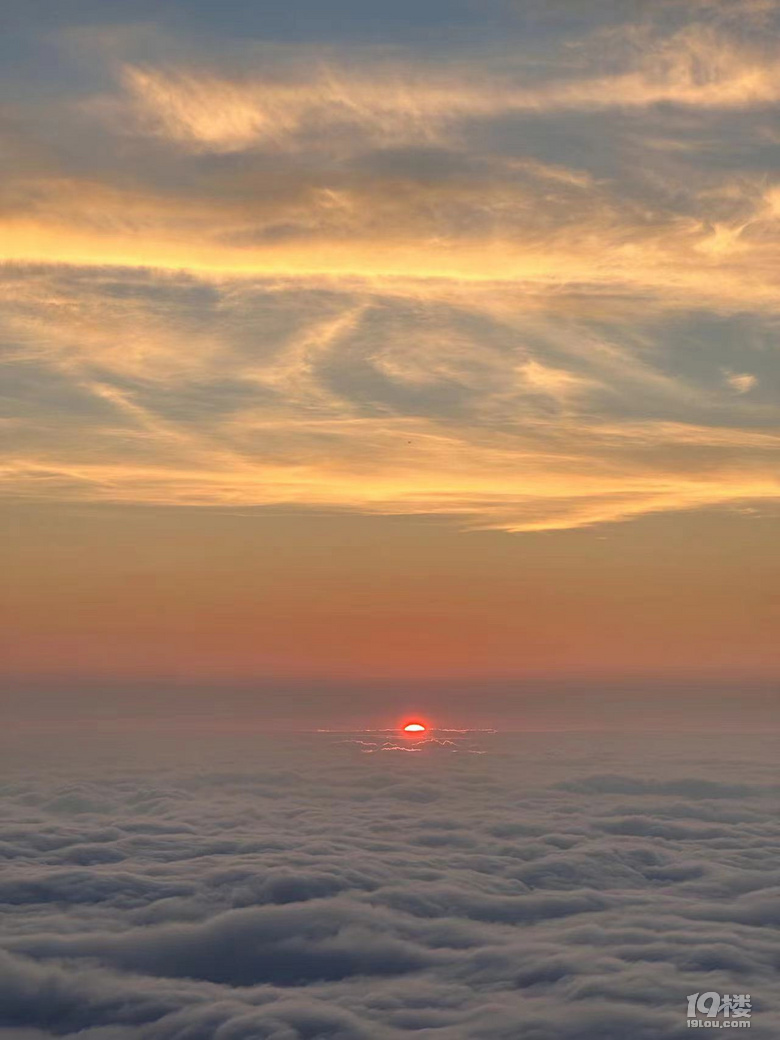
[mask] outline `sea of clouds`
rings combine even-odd
[[[438,733],[417,743],[385,733],[179,737],[13,739],[2,766],[0,1013],[1,1040],[297,1040],[302,1037],[365,1040],[485,1038],[515,1040],[672,1040],[693,1035],[686,1022],[687,994],[709,991],[752,995],[752,1040],[780,1036],[776,973],[780,960],[780,829],[774,739],[759,737],[469,733]]]

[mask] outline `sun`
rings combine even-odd
[[[403,725],[403,732],[408,733],[422,733],[426,732],[427,728],[424,724],[418,721],[409,721]]]

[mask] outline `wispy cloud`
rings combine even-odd
[[[744,373],[726,372],[724,378],[727,385],[740,394],[748,393],[755,388],[758,382],[757,378],[753,375],[749,373]]]
[[[320,287],[302,298],[299,283],[226,283],[221,292],[191,279],[170,283],[164,297],[154,276],[131,285],[120,279],[95,287],[87,274],[80,284],[47,275],[6,326],[18,345],[10,370],[50,371],[86,398],[49,436],[37,425],[46,401],[31,390],[2,474],[14,494],[177,505],[291,504],[374,512],[453,514],[471,523],[517,530],[577,526],[660,511],[775,499],[780,491],[774,463],[780,439],[765,409],[756,402],[739,416],[728,412],[732,386],[724,390],[715,366],[709,390],[642,359],[642,347],[599,340],[586,320],[553,320],[548,312],[506,324],[471,300],[456,306],[424,299],[414,302],[367,292],[343,295]],[[144,349],[127,353],[113,348],[125,322]],[[193,297],[201,290],[211,295],[200,311],[198,336],[191,335]]]
[[[778,408],[769,393],[777,378],[779,190],[767,156],[772,140],[765,113],[780,97],[777,48],[766,27],[773,5],[744,3],[742,24],[720,3],[664,4],[632,24],[586,26],[578,39],[563,37],[538,54],[503,42],[455,54],[384,48],[240,47],[199,56],[164,39],[144,62],[116,33],[110,48],[95,34],[81,43],[110,77],[44,105],[38,95],[10,104],[7,142],[19,162],[0,190],[6,367],[16,399],[3,473],[9,493],[148,503],[294,505],[381,512],[455,514],[466,522],[517,530],[577,526],[661,511],[777,500]],[[733,336],[744,325],[747,346]]]
[[[253,147],[288,148],[309,145],[339,151],[370,142],[383,145],[440,142],[458,131],[463,121],[493,119],[512,113],[633,109],[665,104],[695,109],[747,109],[775,103],[780,97],[780,80],[776,48],[741,42],[712,26],[692,25],[670,35],[660,35],[648,25],[600,34],[582,50],[579,64],[570,65],[564,78],[554,66],[539,78],[539,69],[499,51],[482,61],[466,57],[437,64],[376,58],[340,65],[332,58],[321,58],[306,66],[302,60],[259,76],[250,64],[241,78],[184,67],[123,66],[120,73],[124,96],[103,99],[95,110],[109,112],[124,108],[138,130],[200,149],[231,152]],[[611,71],[598,72],[588,52],[606,43],[612,47]]]

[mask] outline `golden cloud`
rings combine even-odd
[[[765,347],[748,363],[724,340],[705,361],[674,326],[691,314],[752,320],[770,336],[778,309],[778,187],[754,162],[741,168],[736,144],[724,163],[704,163],[709,116],[754,115],[780,99],[780,68],[774,42],[741,39],[717,20],[660,37],[653,26],[630,26],[612,35],[616,58],[603,61],[604,36],[571,47],[569,64],[532,66],[505,55],[443,60],[386,57],[309,61],[291,51],[262,67],[233,72],[191,64],[121,62],[118,91],[57,109],[89,143],[96,132],[109,159],[86,172],[60,154],[59,128],[48,151],[14,139],[25,159],[0,189],[0,259],[6,261],[4,326],[7,372],[32,399],[11,422],[2,476],[10,495],[214,507],[291,505],[376,512],[454,514],[467,523],[518,531],[574,527],[654,512],[777,501],[778,417],[765,395],[774,355]],[[602,118],[610,163],[579,145],[552,156],[545,147],[577,129],[570,115]],[[552,120],[548,142],[518,136],[517,117]],[[52,394],[30,392],[29,372]],[[631,110],[632,124],[612,117]]]
[[[126,96],[92,103],[95,110],[114,114],[121,109],[136,121],[137,130],[202,149],[229,152],[255,147],[286,149],[305,145],[343,152],[369,141],[382,145],[441,142],[454,133],[459,121],[498,118],[512,113],[644,108],[662,103],[697,109],[740,109],[775,104],[780,98],[780,76],[777,49],[749,47],[710,27],[692,25],[667,38],[644,32],[609,34],[609,45],[628,54],[623,67],[609,74],[571,75],[567,78],[531,79],[522,62],[513,70],[511,60],[500,54],[481,65],[473,60],[452,60],[441,66],[373,60],[369,67],[341,65],[324,59],[305,65],[301,60],[264,77],[248,71],[238,79],[194,69],[125,65],[120,74]]]
[[[25,281],[7,328],[18,344],[16,360],[54,374],[85,399],[82,409],[51,424],[35,411],[10,434],[1,474],[7,492],[15,496],[180,506],[240,507],[286,505],[383,513],[424,513],[457,516],[465,523],[514,531],[556,529],[624,519],[650,512],[776,501],[780,493],[776,464],[780,435],[777,428],[751,429],[750,422],[767,420],[760,404],[745,403],[730,425],[654,418],[605,420],[609,400],[630,392],[633,408],[718,415],[729,395],[662,371],[631,344],[605,341],[570,307],[565,321],[548,308],[502,320],[506,298],[462,299],[458,303],[383,295],[353,286],[351,294],[313,286],[304,298],[298,281],[223,282],[208,320],[194,319],[185,302],[159,304],[160,291],[189,300],[200,286],[214,292],[213,282],[147,279],[129,285],[106,273],[102,283],[83,272],[80,284],[51,271]]]

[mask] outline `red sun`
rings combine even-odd
[[[418,721],[409,721],[403,725],[403,732],[408,733],[422,733],[426,732],[427,727],[422,723]]]

